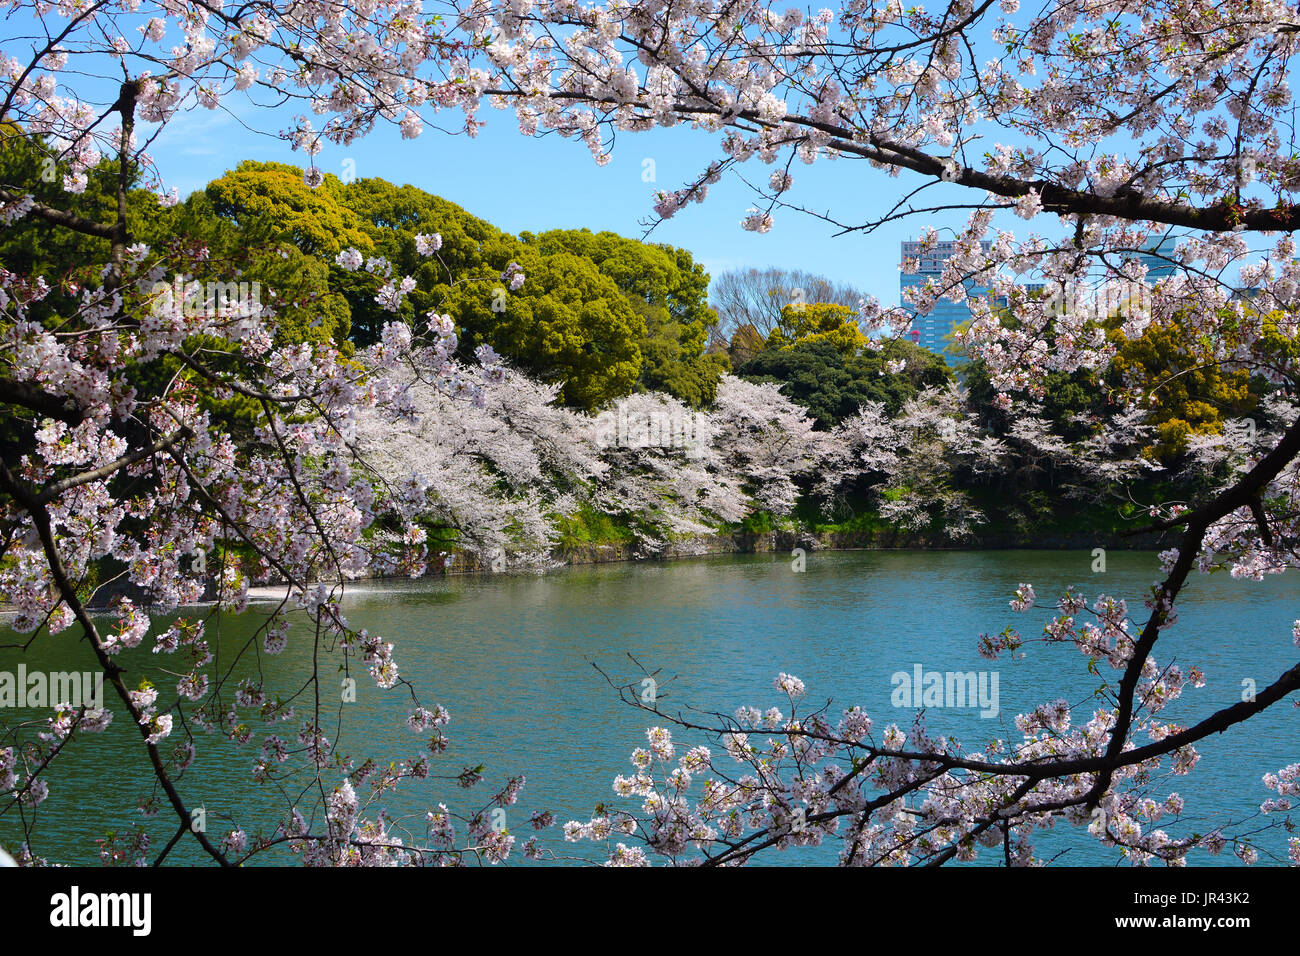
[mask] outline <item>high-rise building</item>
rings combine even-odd
[[[955,301],[941,296],[927,315],[920,315],[901,297],[901,293],[907,288],[924,285],[931,278],[938,280],[948,259],[956,252],[957,244],[951,241],[932,243],[928,247],[921,241],[902,241],[901,246],[902,261],[917,260],[915,272],[904,271],[900,273],[900,302],[913,316],[911,335],[913,342],[942,355],[949,343],[945,340],[955,326],[970,320],[971,313],[968,303]],[[967,297],[988,295],[989,290],[966,280],[965,285]],[[986,252],[991,249],[991,242],[985,241],[981,243]]]
[[[1160,278],[1171,276],[1178,271],[1178,263],[1172,259],[1177,240],[1167,236],[1161,239],[1149,242],[1145,247],[1146,251],[1139,253],[1135,258],[1147,267],[1146,283],[1151,286]]]

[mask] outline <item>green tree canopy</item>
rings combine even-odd
[[[709,277],[685,249],[636,241],[608,232],[563,229],[514,237],[449,201],[416,187],[369,178],[346,183],[329,174],[315,190],[305,184],[301,168],[282,163],[245,161],[171,209],[163,208],[147,190],[129,193],[134,235],[157,249],[179,235],[208,252],[192,279],[258,284],[264,305],[276,310],[280,341],[334,341],[345,348],[372,343],[392,316],[375,302],[376,277],[365,270],[350,272],[335,264],[337,253],[350,247],[390,262],[393,277],[412,276],[418,282],[398,314],[412,320],[432,311],[449,313],[462,333],[462,357],[469,359],[475,346],[487,342],[522,371],[562,385],[561,399],[576,407],[592,409],[637,389],[663,390],[696,407],[711,403],[728,362],[726,355],[706,350],[717,317],[707,303]],[[25,219],[0,238],[7,262],[44,274],[69,273],[108,254],[106,241],[60,229],[57,240],[38,236],[38,223]],[[91,176],[87,191],[72,200],[80,214],[113,221],[113,169],[106,163]],[[0,165],[11,180],[39,181],[41,157],[27,139],[13,137],[0,153]],[[520,263],[528,279],[520,290],[508,292],[500,275],[511,261]],[[436,232],[443,241],[435,256],[420,255],[415,237]],[[51,181],[47,199],[63,201],[59,182]]]
[[[707,301],[709,277],[686,250],[662,244],[646,244],[606,231],[595,233],[585,230],[553,230],[539,234],[523,233],[520,240],[548,255],[566,251],[594,262],[601,274],[613,280],[645,322],[646,334],[640,345],[644,361],[638,381],[640,388],[665,391],[696,408],[713,401],[719,381],[730,366],[723,355],[706,355],[709,333],[718,320]]]
[[[294,166],[273,162],[242,161],[236,168],[208,185],[205,190],[215,213],[237,226],[246,240],[259,242],[288,240],[306,254],[331,259],[345,247],[355,247],[365,251],[371,248],[372,242],[357,214],[337,198],[334,190],[327,188],[312,189],[305,184],[302,170]]]
[[[507,294],[501,281],[471,282],[456,286],[451,293],[451,312],[464,329],[467,347],[486,342],[536,378],[564,383],[561,394],[565,403],[588,411],[632,390],[641,371],[642,356],[639,343],[645,338],[645,322],[610,279],[600,273],[591,261],[568,252],[548,256],[525,246],[517,258],[528,278],[520,290]]]
[[[1148,457],[1170,465],[1186,451],[1190,437],[1200,434],[1222,434],[1225,419],[1242,417],[1257,406],[1257,394],[1252,393],[1251,376],[1246,370],[1225,368],[1215,354],[1213,344],[1192,339],[1180,325],[1147,328],[1139,338],[1129,339],[1117,327],[1110,332],[1110,338],[1119,347],[1108,373],[1108,379],[1115,387],[1123,384],[1140,389],[1150,409],[1158,438],[1145,451]]]
[[[865,350],[861,355],[846,357],[831,340],[823,338],[799,343],[783,348],[765,350],[738,370],[739,376],[754,381],[771,381],[781,383],[783,392],[793,400],[805,406],[821,428],[827,428],[855,414],[864,401],[882,402],[890,415],[896,414],[903,404],[924,388],[944,385],[952,381],[953,373],[939,356],[910,342],[894,339],[882,341],[878,348]]]

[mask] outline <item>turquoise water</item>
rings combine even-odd
[[[811,552],[805,573],[793,573],[787,555],[737,556],[575,568],[543,576],[472,576],[358,585],[346,601],[350,621],[394,641],[399,664],[426,704],[439,703],[451,710],[450,750],[434,762],[441,774],[484,763],[485,782],[472,795],[522,772],[529,783],[507,821],[522,840],[530,811],[550,808],[560,821],[589,818],[596,803],[633,808],[640,801],[620,801],[609,786],[615,774],[630,772],[629,752],[645,743],[646,716],[623,704],[593,664],[624,683],[642,676],[628,655],[658,671],[662,706],[730,714],[740,705],[787,707],[771,681],[782,670],[804,680],[811,707],[832,700],[832,713],[857,702],[872,715],[878,732],[890,721],[907,729],[915,712],[891,705],[892,675],[901,671],[998,671],[999,713],[990,720],[974,709],[929,709],[925,719],[931,736],[953,734],[970,748],[986,737],[1018,738],[1013,717],[1039,702],[1083,700],[1103,679],[1118,683],[1118,673],[1103,664],[1100,678],[1086,672],[1086,659],[1072,648],[1032,644],[1023,660],[983,661],[976,652],[977,637],[1013,624],[1028,638],[1039,633],[1048,612],[1012,613],[1007,602],[1020,581],[1034,582],[1041,604],[1050,606],[1065,585],[1127,598],[1134,616],[1158,571],[1154,554],[1110,552],[1107,572],[1094,575],[1088,552]],[[1239,699],[1244,678],[1264,687],[1295,661],[1290,625],[1300,614],[1300,578],[1292,573],[1257,583],[1196,576],[1180,605],[1180,621],[1157,644],[1158,661],[1202,666],[1208,686],[1187,692],[1166,714],[1188,724]],[[34,849],[54,862],[94,862],[97,836],[142,821],[134,803],[151,785],[137,735],[119,719],[103,737],[78,739],[51,778],[51,797],[38,809]],[[1268,794],[1259,777],[1300,759],[1296,710],[1286,702],[1200,747],[1202,762],[1192,774],[1157,788],[1155,797],[1175,789],[1187,799],[1187,824],[1166,825],[1173,836],[1253,815]],[[285,798],[248,780],[258,750],[199,736],[199,758],[179,786],[191,806],[206,806],[210,832],[224,832],[234,819],[251,831]],[[343,705],[342,751],[391,759],[414,755],[421,741],[402,727],[410,695],[378,689],[362,674],[356,702]],[[421,831],[423,811],[440,801],[464,808],[469,795],[446,778],[406,783],[384,801],[391,814]],[[0,670],[87,668],[88,653],[72,631],[42,640],[26,656],[0,649]],[[1038,839],[1038,855],[1076,864],[1114,863],[1115,854],[1065,823]],[[261,658],[267,691],[288,690],[311,662],[311,635],[299,625],[281,656]],[[223,619],[218,646],[222,663],[251,635],[262,614],[256,607],[244,616]],[[833,848],[769,852],[771,865],[833,862]],[[175,680],[159,672],[162,655],[139,654],[129,662],[159,683],[166,701]],[[546,832],[545,844],[561,855],[600,856],[593,844],[565,844],[557,828]],[[1285,858],[1285,835],[1274,830],[1258,837],[1264,863]],[[157,849],[175,830],[169,808],[148,824]],[[10,846],[18,829],[12,813],[0,817],[0,839]],[[168,859],[181,864],[202,859],[188,841]],[[706,743],[719,753],[717,743],[675,733],[680,744]],[[10,710],[0,720],[37,716]]]

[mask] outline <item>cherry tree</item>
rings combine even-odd
[[[981,432],[955,385],[944,389],[929,388],[907,402],[892,425],[900,452],[896,466],[880,492],[880,514],[905,530],[924,531],[936,524],[948,538],[959,540],[973,536],[973,526],[982,522],[985,516],[972,502],[969,494],[953,486],[952,476],[961,473],[977,476],[997,470],[1007,455],[1004,443]]]
[[[751,509],[739,476],[726,466],[717,445],[718,431],[712,415],[692,409],[668,394],[648,392],[625,396],[597,415],[595,438],[607,470],[591,490],[591,502],[598,511],[624,517],[637,537],[637,551],[646,556],[666,553],[676,542],[714,533],[720,523],[740,521]]]
[[[557,538],[554,515],[572,513],[586,496],[583,490],[608,470],[594,441],[594,424],[584,416],[557,405],[558,387],[535,382],[512,370],[498,381],[483,385],[481,404],[459,400],[434,384],[409,375],[402,386],[415,413],[409,421],[393,422],[380,407],[367,409],[359,415],[354,446],[355,461],[375,474],[393,498],[405,482],[414,481],[425,486],[425,506],[409,516],[457,531],[457,549],[476,556],[483,565],[497,569],[550,566],[549,550]],[[472,371],[456,365],[463,380]],[[424,567],[413,567],[408,572],[421,573]]]
[[[800,491],[795,480],[812,473],[823,456],[831,455],[836,436],[814,430],[814,421],[805,409],[784,396],[776,384],[750,382],[727,375],[721,382],[711,418],[716,446],[728,469],[744,482],[747,490],[762,509],[777,515],[788,514],[795,506]]]
[[[433,384],[409,377],[401,402],[415,411],[411,421],[393,423],[381,408],[360,412],[353,451],[359,467],[369,467],[393,497],[403,482],[414,480],[426,486],[429,504],[418,517],[459,532],[458,545],[495,569],[549,566],[551,549],[559,543],[557,520],[585,508],[621,520],[635,536],[637,554],[644,556],[700,551],[710,535],[760,509],[784,518],[792,511],[800,492],[795,480],[810,476],[837,447],[838,437],[814,431],[809,414],[770,385],[757,385],[725,376],[713,409],[695,410],[663,392],[634,393],[591,415],[557,404],[558,387],[534,382],[515,369],[481,389],[482,403],[460,402]],[[394,530],[388,534],[396,543],[404,536]]]

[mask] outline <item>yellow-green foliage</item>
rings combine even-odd
[[[782,309],[780,324],[768,335],[767,348],[787,348],[794,345],[825,341],[830,343],[845,356],[856,354],[867,342],[856,321],[856,313],[848,307],[832,303],[786,304]]]
[[[331,259],[342,249],[353,246],[365,252],[374,245],[357,214],[337,199],[333,189],[322,187],[314,190],[304,183],[302,169],[282,163],[243,161],[232,171],[209,184],[205,191],[218,215],[225,217],[240,227],[248,239],[259,241],[289,240],[303,252]]]
[[[1168,464],[1184,452],[1191,437],[1200,434],[1220,434],[1226,419],[1239,417],[1254,409],[1257,401],[1250,389],[1250,374],[1243,370],[1226,370],[1214,357],[1210,344],[1191,339],[1181,325],[1152,325],[1138,339],[1130,340],[1118,329],[1111,329],[1109,336],[1119,349],[1110,371],[1116,382],[1139,387],[1152,409],[1158,440],[1144,451],[1152,459]]]

